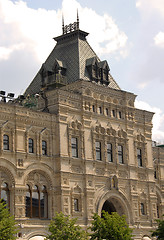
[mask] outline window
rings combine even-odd
[[[47,212],[48,214],[48,196],[46,188],[46,186],[42,186],[42,188],[40,191],[39,189],[37,185],[36,185],[31,189],[29,185],[27,185],[26,200],[26,217],[33,218],[46,218],[48,217]]]
[[[115,110],[112,110],[112,116],[115,117]]]
[[[42,143],[42,155],[47,155],[47,142],[43,140]]]
[[[122,118],[122,114],[120,110],[119,113],[118,112],[119,115],[120,120]]]
[[[109,114],[108,108],[106,108],[105,110],[106,112],[107,117]]]
[[[107,159],[109,162],[113,162],[112,149],[112,144],[111,143],[107,143]]]
[[[96,106],[92,105],[92,111],[95,112],[95,107]]]
[[[10,201],[9,196],[9,191],[8,184],[5,182],[3,182],[1,186],[0,196],[0,200],[1,198],[3,202],[8,206],[9,206],[9,199]]]
[[[141,168],[142,164],[142,150],[138,148],[137,150],[137,154],[138,166],[140,166]]]
[[[7,135],[3,135],[3,149],[5,150],[9,150],[9,136]]]
[[[72,153],[72,157],[73,157],[77,158],[78,156],[78,143],[77,138],[73,138],[75,137],[71,138],[71,143]]]
[[[101,160],[101,143],[102,142],[96,141],[95,145],[96,149],[96,160]]]
[[[118,162],[122,164],[123,164],[123,146],[122,145],[118,145]]]
[[[143,203],[141,203],[141,214],[144,215],[145,215],[145,207]]]
[[[101,106],[97,109],[99,110],[99,114],[102,114],[102,107]]]
[[[77,198],[75,198],[74,201],[74,211],[79,211],[79,202]]]
[[[29,153],[34,153],[34,146],[33,139],[29,138]]]

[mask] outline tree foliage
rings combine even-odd
[[[156,238],[159,240],[164,240],[164,220],[157,219],[156,222],[157,220],[158,226],[157,228],[154,232],[153,230],[152,236],[158,237]]]
[[[93,233],[90,234],[92,240],[96,239],[97,240],[109,239],[112,240],[131,240],[132,238],[132,229],[130,229],[126,221],[126,217],[124,216],[120,216],[115,212],[114,212],[111,214],[108,213],[104,211],[102,211],[102,218],[96,213],[94,214],[92,223],[91,228],[90,228]]]
[[[46,240],[83,240],[88,239],[85,231],[81,229],[81,227],[77,225],[75,225],[77,220],[76,218],[72,219],[68,216],[65,216],[62,212],[60,213],[56,213],[54,218],[52,219],[50,224],[49,226],[49,230],[50,234],[47,235]]]
[[[16,238],[17,229],[16,231],[15,221],[13,216],[10,216],[9,210],[6,206],[6,204],[2,201],[0,201],[0,240],[15,240]]]

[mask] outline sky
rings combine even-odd
[[[164,143],[164,106],[163,102],[164,82],[163,72],[164,68],[164,0],[80,0],[0,0],[0,90],[4,90],[8,93],[13,92],[17,95],[23,94],[26,89],[56,44],[53,38],[62,34],[62,15],[63,13],[65,25],[75,22],[78,8],[80,23],[80,29],[89,33],[87,40],[102,61],[107,60],[110,67],[110,72],[123,91],[132,92],[137,95],[135,106],[138,108],[150,111],[155,113],[153,119],[153,128],[152,135],[154,140],[160,143]]]

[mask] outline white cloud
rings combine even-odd
[[[163,48],[164,46],[164,32],[162,32],[160,31],[154,38],[155,45],[156,45]]]
[[[157,13],[164,17],[164,1],[162,0],[137,0],[136,3],[136,7],[140,9],[145,13],[148,15],[146,16],[154,14],[155,12],[159,12]]]
[[[77,7],[79,10],[81,28],[84,30],[87,30],[91,33],[89,39],[95,51],[100,54],[113,52],[121,50],[126,46],[127,38],[124,32],[121,32],[118,27],[114,22],[112,18],[106,14],[102,16],[98,15],[94,10],[87,8],[82,8],[79,3],[75,0],[63,0],[62,6],[62,10],[60,9],[56,11],[52,10],[53,11],[42,9],[35,10],[27,7],[26,3],[20,0],[14,3],[9,0],[0,0],[0,16],[2,22],[7,25],[14,24],[17,32],[22,37],[26,44],[33,43],[33,51],[37,54],[39,61],[44,61],[47,56],[50,52],[54,45],[54,41],[51,41],[52,37],[56,36],[61,34],[61,27],[62,11],[65,18],[68,23],[76,21],[76,17]],[[72,13],[74,13],[74,18],[72,17]],[[94,19],[94,21],[90,21],[90,19]],[[0,46],[4,48],[7,46]]]
[[[148,103],[141,101],[137,101],[136,99],[135,103],[135,107],[137,107],[139,109],[145,110],[156,113],[154,114],[152,124],[153,122],[152,138],[153,140],[158,141],[164,141],[164,131],[161,130],[162,125],[163,127],[164,121],[164,114],[160,108],[150,106]]]

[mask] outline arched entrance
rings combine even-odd
[[[105,201],[102,207],[102,208],[101,212],[103,210],[109,213],[110,215],[113,212],[117,212],[120,216],[124,214],[125,214],[125,210],[122,203],[119,199],[114,197],[111,197]]]
[[[103,210],[109,213],[110,215],[112,212],[116,212],[116,209],[114,205],[111,201],[107,200],[106,200],[103,205],[102,210],[103,212]]]
[[[35,236],[29,239],[30,240],[44,240],[46,238],[42,236]]]
[[[97,204],[97,213],[98,213],[100,217],[101,215],[102,210],[108,211],[110,215],[112,211],[113,212],[117,212],[120,216],[125,215],[126,215],[127,218],[126,219],[128,224],[132,223],[132,216],[131,208],[129,203],[125,197],[121,192],[117,191],[118,192],[114,191],[111,190],[101,195],[97,200],[98,200],[96,204]]]

